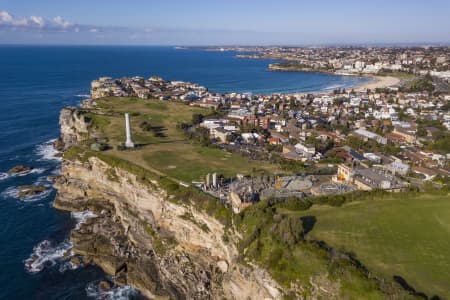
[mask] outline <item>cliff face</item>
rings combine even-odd
[[[61,110],[60,115],[59,121],[61,134],[61,139],[64,144],[66,148],[70,146],[74,145],[88,137],[88,123],[85,119],[85,115],[79,114],[77,109],[73,107],[68,107]]]
[[[58,191],[54,204],[55,208],[72,211],[92,210],[97,216],[72,231],[71,238],[74,243],[74,252],[83,256],[85,260],[95,262],[108,273],[115,276],[115,281],[119,284],[128,284],[134,286],[149,298],[194,299],[281,299],[281,289],[262,268],[248,266],[238,262],[237,234],[225,228],[219,221],[189,205],[170,200],[165,190],[155,182],[150,185],[141,183],[135,175],[122,169],[110,166],[98,158],[92,156],[86,162],[63,160],[61,176],[54,184]],[[66,109],[62,111],[60,119],[62,138],[66,146],[76,144],[87,135],[87,126],[83,119],[77,116],[76,110]]]

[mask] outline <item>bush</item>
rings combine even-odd
[[[192,123],[193,125],[197,125],[201,123],[204,119],[204,116],[203,115],[198,113],[194,113],[192,116]]]
[[[310,201],[307,199],[301,199],[294,197],[292,197],[279,204],[279,207],[285,208],[294,211],[303,211],[309,209],[312,205],[311,201]]]
[[[150,131],[152,130],[152,126],[148,121],[144,121],[140,123],[139,127],[144,131]]]
[[[124,144],[120,144],[116,146],[116,149],[119,151],[123,151],[127,149]]]
[[[292,246],[299,242],[303,240],[304,231],[303,226],[303,222],[299,217],[293,216],[286,216],[277,224],[272,227],[272,231],[279,240],[284,243],[288,245]]]

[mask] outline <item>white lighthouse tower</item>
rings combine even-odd
[[[125,147],[130,148],[134,148],[134,143],[132,140],[131,128],[130,121],[129,113],[125,113],[125,117],[126,133],[126,138]]]

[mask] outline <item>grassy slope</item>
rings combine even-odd
[[[279,209],[267,205],[267,201],[263,201],[258,204],[245,210],[235,217],[234,221],[243,238],[239,246],[246,258],[265,267],[278,282],[287,288],[292,287],[292,283],[297,283],[306,288],[301,294],[305,297],[314,296],[311,292],[313,285],[319,285],[330,293],[336,295],[341,299],[386,299],[387,295],[396,299],[416,299],[404,291],[400,287],[389,280],[381,288],[375,280],[369,279],[364,273],[346,260],[336,259],[332,261],[328,252],[316,244],[307,242],[299,242],[289,245],[280,240],[283,233],[274,231],[275,222],[274,217]],[[298,298],[294,294],[287,298]]]
[[[210,114],[212,111],[171,102],[166,102],[155,100],[143,100],[135,98],[120,98],[110,97],[97,101],[97,107],[105,111],[122,113],[115,116],[105,116],[95,115],[94,120],[99,132],[109,139],[109,143],[114,146],[125,141],[124,117],[120,114],[127,112],[132,113],[131,118],[134,142],[142,146],[132,151],[124,151],[110,150],[105,153],[130,161],[135,164],[155,170],[180,180],[188,182],[201,179],[208,173],[216,172],[228,176],[233,176],[237,173],[249,174],[256,170],[278,171],[278,167],[265,162],[249,160],[239,155],[228,153],[220,149],[203,147],[191,143],[187,141],[182,131],[176,128],[176,124],[180,122],[191,122],[193,113]],[[148,121],[152,126],[159,127],[164,137],[157,137],[151,132],[143,131],[138,125],[143,121]]]
[[[297,214],[305,216],[315,216],[317,221],[313,229],[309,234],[310,239],[323,240],[332,247],[353,252],[360,261],[371,270],[388,278],[397,275],[402,277],[417,290],[431,296],[436,294],[445,298],[450,298],[450,197],[444,195],[440,196],[424,195],[419,197],[398,199],[387,198],[380,200],[351,203],[341,207],[333,207],[315,206],[309,210]]]

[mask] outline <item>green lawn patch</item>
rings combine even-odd
[[[450,277],[450,200],[449,194],[421,194],[414,196],[398,194],[377,199],[346,204],[342,207],[314,206],[310,210],[294,212],[299,216],[314,216],[317,220],[308,236],[309,239],[325,241],[331,247],[354,253],[357,259],[370,270],[386,278],[401,277],[419,292],[423,292],[430,296],[437,295],[444,298],[450,298],[450,291],[449,287]]]

